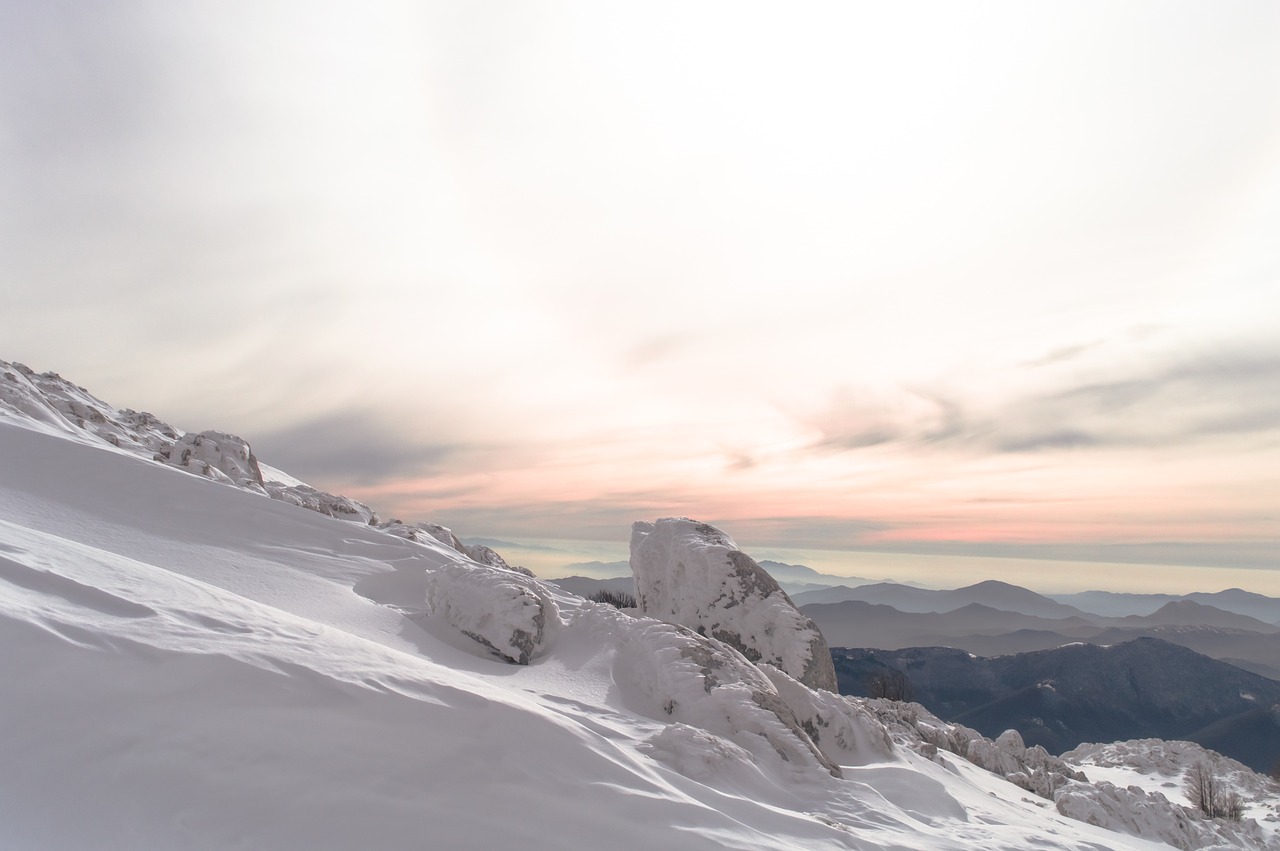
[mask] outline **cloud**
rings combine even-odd
[[[821,433],[809,451],[840,452],[888,444],[979,452],[1020,453],[1051,450],[1184,445],[1216,437],[1261,434],[1280,430],[1280,350],[1239,348],[1195,355],[1169,355],[1153,363],[1124,368],[1112,362],[1106,367],[1113,375],[1101,378],[1096,367],[1075,383],[1047,390],[1021,390],[993,403],[980,403],[976,394],[958,386],[946,394],[904,389],[859,394],[843,387],[824,411],[803,421]],[[1090,347],[1075,346],[1069,351],[1082,352]],[[1057,362],[1076,356],[1061,354]]]
[[[816,447],[830,451],[853,450],[906,440],[932,442],[947,439],[961,430],[962,412],[958,403],[940,396],[931,395],[902,388],[858,388],[843,386],[834,391],[829,407],[806,419],[806,424],[822,433]]]
[[[1057,364],[1073,360],[1101,345],[1099,341],[1092,342],[1057,348],[1036,359],[1026,362],[1026,366],[1035,368]]]
[[[1185,444],[1207,438],[1280,431],[1280,353],[1260,349],[1180,358],[1134,375],[1110,380],[1089,382],[1048,394],[1015,400],[995,423],[996,448],[1011,452],[1056,448],[1168,446]]]
[[[306,480],[320,482],[337,480],[362,485],[423,475],[437,470],[463,449],[456,445],[415,442],[404,437],[400,430],[389,426],[375,417],[355,412],[344,412],[310,420],[251,440],[255,452],[262,461]]]
[[[548,537],[548,530],[555,530],[555,536],[593,540],[628,541],[632,522],[667,516],[688,516],[717,526],[732,534],[742,545],[834,549],[854,546],[865,542],[871,533],[884,531],[891,527],[884,523],[859,519],[764,516],[720,517],[714,509],[702,508],[673,494],[613,494],[598,499],[456,508],[443,507],[433,512],[431,519],[448,526],[465,539],[468,529],[515,539]]]

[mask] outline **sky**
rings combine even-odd
[[[632,520],[683,514],[723,525],[739,542],[769,547],[1151,563],[1280,571],[1280,24],[1274,2],[910,3],[127,2],[100,4],[0,0],[0,357],[63,374],[115,405],[149,410],[181,428],[230,430],[247,438],[263,460],[324,488],[362,498],[386,515],[446,523],[465,536],[626,541]]]

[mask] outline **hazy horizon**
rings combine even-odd
[[[1130,593],[1184,594],[1198,592],[1213,593],[1234,588],[1280,598],[1280,573],[1271,570],[1153,563],[1113,562],[1025,557],[797,548],[769,546],[734,536],[740,547],[758,561],[772,561],[807,566],[823,574],[946,589],[961,587],[991,579],[1019,585],[1042,594],[1065,594],[1096,590]],[[498,550],[508,561],[529,568],[545,580],[580,574],[602,579],[630,575],[628,567],[584,571],[574,568],[593,562],[604,564],[625,563],[629,557],[627,540],[601,541],[532,538],[516,541],[463,533],[463,541],[484,543]]]

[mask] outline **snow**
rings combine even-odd
[[[806,687],[780,668],[752,663],[733,646],[682,627],[591,603],[533,578],[474,561],[434,534],[391,534],[365,522],[343,522],[217,479],[182,471],[137,450],[141,438],[179,442],[153,422],[130,432],[98,400],[60,380],[45,382],[65,405],[52,404],[29,374],[1,364],[0,422],[0,749],[0,847],[20,849],[363,849],[438,848],[795,849],[1166,849],[1170,846],[1067,818],[1052,803],[939,747],[981,739],[906,705],[853,699]],[[66,418],[71,402],[103,413],[105,437]],[[1124,771],[1124,755],[1081,754],[1087,770]],[[1234,847],[1279,847],[1249,834],[1247,823],[1236,835],[1214,834]],[[529,632],[527,664],[512,664],[492,650],[521,651],[514,635]],[[1153,743],[1142,751],[1152,766],[1182,765]],[[258,465],[266,486],[307,487]],[[1016,742],[1003,738],[991,746],[1017,754]],[[1035,749],[1023,750],[1020,771],[1032,764]],[[1107,827],[1139,808],[1116,810]],[[1240,784],[1266,782],[1240,773]]]

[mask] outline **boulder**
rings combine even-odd
[[[666,622],[679,624],[734,647],[749,660],[773,665],[811,688],[837,691],[835,672],[827,643],[813,621],[801,613],[777,582],[723,532],[710,525],[685,518],[662,518],[655,523],[638,522],[633,525],[630,564],[635,578],[638,608],[642,613]]]
[[[165,463],[208,478],[265,494],[266,490],[257,459],[246,441],[235,435],[214,431],[184,434],[162,453]]]
[[[456,562],[428,572],[426,601],[433,617],[441,617],[457,630],[490,650],[495,655],[512,664],[528,665],[543,649],[558,617],[558,609],[552,597],[539,581],[506,569]]]

